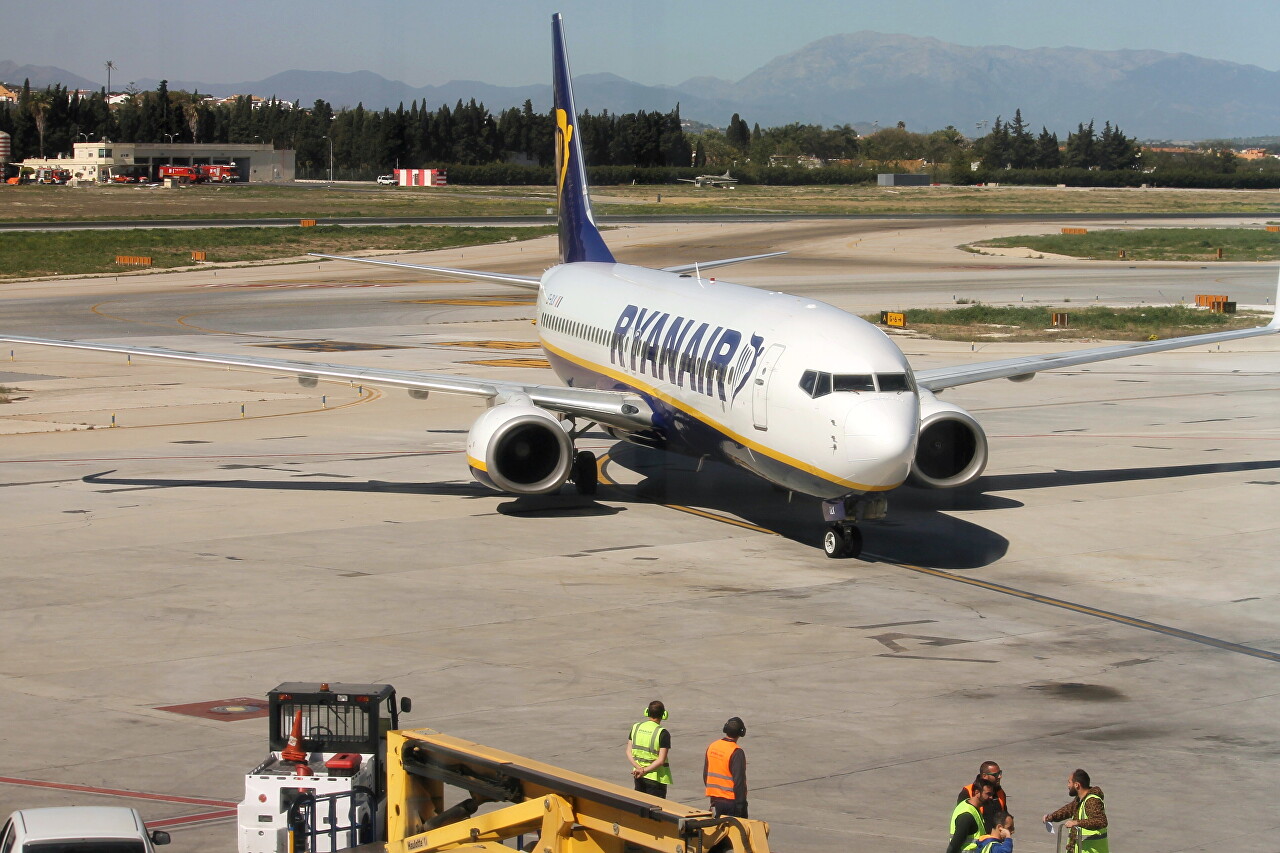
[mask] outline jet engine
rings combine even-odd
[[[500,491],[522,495],[554,492],[569,478],[574,457],[572,441],[564,425],[552,414],[524,398],[501,403],[487,410],[473,425],[468,434],[467,455],[473,477],[482,484]]]
[[[911,475],[912,483],[923,487],[941,489],[958,487],[971,483],[983,473],[988,460],[988,445],[984,430],[970,414],[957,406],[940,401],[930,392],[920,391],[921,415],[918,444]]]

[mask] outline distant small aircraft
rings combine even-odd
[[[714,187],[723,186],[731,189],[735,187],[738,179],[731,177],[728,170],[722,175],[701,175],[691,179],[679,178],[678,181],[694,183],[698,187],[708,186],[709,185]]]

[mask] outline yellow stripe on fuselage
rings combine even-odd
[[[543,336],[539,337],[545,350],[586,369],[594,371],[662,401],[740,444],[772,459],[841,487],[864,492],[887,491],[900,486],[901,482],[890,485],[866,485],[842,478],[741,435],[676,398],[641,381],[636,377],[584,359],[551,344]]]

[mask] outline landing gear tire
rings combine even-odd
[[[828,526],[823,538],[823,550],[829,558],[838,559],[857,557],[862,551],[862,536],[860,530],[852,524],[833,524]]]
[[[593,495],[597,493],[598,485],[598,470],[596,458],[592,452],[583,450],[577,453],[574,458],[571,473],[571,478],[579,494],[586,495]]]

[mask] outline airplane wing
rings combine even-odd
[[[917,371],[915,375],[918,386],[932,391],[999,378],[1024,379],[1040,371],[1122,358],[1144,354],[1244,339],[1280,333],[1280,283],[1278,283],[1276,309],[1272,321],[1266,326],[1249,329],[1219,332],[1154,341],[1123,344],[1037,356],[1030,356]]]
[[[663,271],[681,274],[684,273],[705,270],[745,262],[787,254],[786,250],[755,255],[672,266],[662,268]]]
[[[438,273],[458,278],[499,283],[534,290],[539,289],[540,277],[423,265],[381,259],[339,256],[316,253],[307,253],[311,256],[327,259]],[[714,268],[786,254],[785,251],[768,253],[666,267],[662,269],[667,272],[682,273]]]
[[[652,428],[652,410],[640,396],[632,393],[524,383],[493,379],[487,380],[443,374],[429,374],[412,371],[210,353],[0,335],[0,342],[117,353],[136,356],[228,366],[294,375],[305,386],[313,386],[321,378],[357,382],[377,387],[403,388],[413,392],[439,392],[503,400],[523,395],[537,405],[550,411],[587,419],[628,431]]]
[[[339,256],[317,253],[307,253],[311,256],[334,260],[438,273],[458,278],[499,283],[537,291],[540,283],[540,277],[422,265],[381,259]]]

